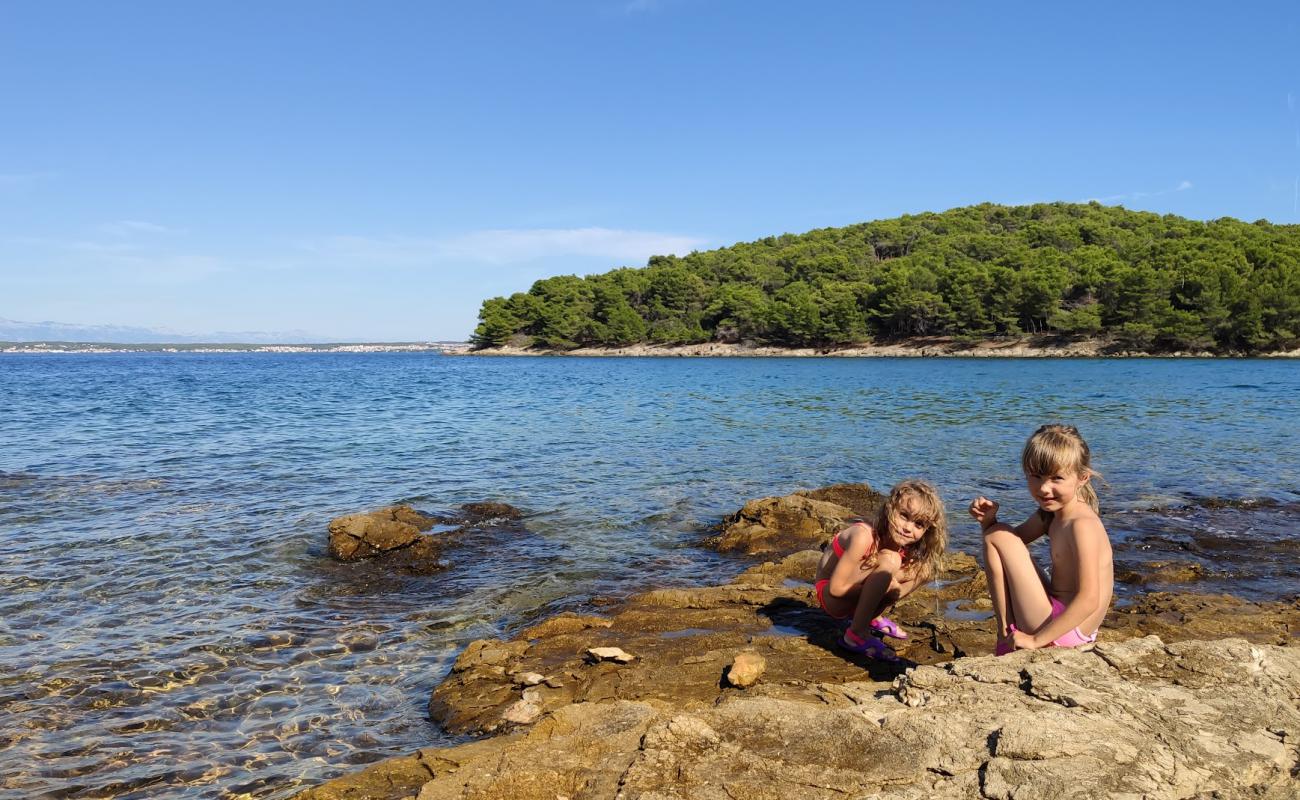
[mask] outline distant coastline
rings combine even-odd
[[[587,347],[567,350],[508,346],[468,349],[456,354],[491,356],[670,357],[977,357],[1014,358],[1162,358],[1175,357],[1198,358],[1300,358],[1300,350],[1253,354],[1225,354],[1202,351],[1146,352],[1126,349],[1112,340],[1103,338],[1073,338],[1050,335],[1027,335],[1022,337],[1008,337],[974,340],[951,337],[918,337],[885,343],[867,343],[823,348],[800,348],[769,346],[746,343],[706,343],[679,345],[636,344],[623,347]]]
[[[109,343],[41,341],[37,342],[0,342],[0,353],[55,354],[144,353],[148,352],[165,353],[376,353],[399,352],[435,352],[445,354],[457,354],[469,349],[468,343],[462,342],[350,343],[268,344],[210,343]]]

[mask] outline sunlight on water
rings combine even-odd
[[[725,579],[742,566],[695,548],[700,530],[754,497],[862,479],[880,487],[914,474],[934,480],[950,503],[956,548],[974,549],[974,529],[962,519],[962,504],[978,492],[998,497],[1010,518],[1031,510],[1018,473],[1018,447],[1039,422],[1063,420],[1081,427],[1110,486],[1101,499],[1121,565],[1158,557],[1196,561],[1207,575],[1198,588],[1266,599],[1293,595],[1300,583],[1293,532],[1300,515],[1296,423],[1300,364],[1288,361],[1017,361],[903,360],[471,359],[421,354],[0,356],[0,391],[6,399],[0,437],[0,670],[0,790],[18,797],[274,797],[384,757],[448,740],[425,717],[429,694],[467,641],[511,632],[547,616],[652,587]],[[443,552],[449,568],[432,576],[398,575],[372,563],[338,565],[325,556],[325,527],[333,516],[400,501],[436,513],[479,499],[505,501],[526,510],[525,533],[481,532],[460,537]]]

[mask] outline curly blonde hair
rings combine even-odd
[[[903,553],[909,569],[914,570],[922,582],[928,582],[940,572],[948,540],[948,532],[945,508],[936,488],[925,480],[909,479],[895,485],[878,511],[873,527],[878,538],[879,546],[889,545]],[[919,541],[905,548],[896,547],[891,532],[904,509],[909,505],[909,501],[914,501],[915,522],[926,528]]]

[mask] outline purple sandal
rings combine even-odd
[[[886,636],[901,640],[909,639],[909,634],[905,631],[893,621],[886,617],[881,616],[872,620],[870,624],[872,629]]]
[[[875,660],[890,662],[897,662],[900,658],[883,641],[873,636],[859,638],[851,629],[845,631],[838,641],[840,647],[853,653],[866,655]]]
[[[1015,651],[1015,647],[1010,640],[1004,640],[1000,638],[995,642],[994,656],[1003,656]],[[1008,625],[1008,633],[1013,635],[1017,631],[1016,627],[1013,623]]]

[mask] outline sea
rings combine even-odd
[[[420,747],[456,743],[426,716],[429,696],[468,641],[505,636],[560,611],[591,612],[646,588],[725,582],[748,564],[699,547],[707,529],[748,500],[841,482],[865,482],[882,489],[907,476],[931,480],[948,503],[954,549],[975,552],[979,533],[964,508],[978,494],[996,499],[1013,522],[1034,509],[1017,464],[1022,441],[1042,422],[1075,424],[1091,445],[1118,571],[1158,561],[1196,562],[1205,575],[1194,585],[1120,584],[1118,602],[1161,588],[1230,593],[1254,600],[1294,600],[1300,588],[1300,361],[1184,359],[489,358],[418,353],[0,354],[0,796],[67,798],[284,798],[311,784]],[[402,574],[372,562],[341,564],[327,556],[327,525],[333,517],[401,502],[440,515],[476,500],[510,503],[526,515],[511,535],[461,536],[444,551],[445,569],[426,575]]]

